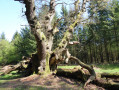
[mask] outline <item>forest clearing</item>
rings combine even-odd
[[[34,74],[28,77],[23,77],[22,74],[18,73],[20,74],[16,73],[19,71],[12,71],[12,72],[6,75],[2,76],[0,76],[0,90],[7,90],[5,89],[14,90],[27,90],[25,89],[30,90],[83,90],[84,88],[83,89],[84,83],[84,81],[82,81],[72,77],[72,78],[67,77],[63,77],[53,74],[55,75],[50,75],[46,77],[43,77],[39,75]],[[106,80],[113,80],[114,82],[118,82],[119,84],[119,64],[107,64],[103,65],[95,65],[98,66],[94,68],[97,74],[100,73],[108,73],[112,72],[110,73],[118,76],[116,77],[112,75],[113,76],[106,78],[107,77],[102,77]],[[94,84],[90,84],[85,87],[85,90],[104,90],[106,89],[100,86],[98,86]],[[72,69],[80,66],[75,65],[73,66],[58,66],[58,69]],[[108,88],[107,90],[112,90],[112,88],[110,89]],[[116,89],[118,90],[118,88]],[[114,90],[116,90],[115,88]]]
[[[12,0],[22,5],[22,15],[26,20],[28,25],[20,25],[25,27],[19,32],[15,32],[10,42],[7,40],[3,31],[0,35],[0,89],[11,89],[20,90],[18,89],[30,90],[28,89],[35,90],[33,89],[40,90],[50,89],[59,90],[115,90],[119,90],[119,24],[119,0],[59,0]]]

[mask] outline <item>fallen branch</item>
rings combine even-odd
[[[3,75],[8,74],[13,71],[17,70],[21,71],[19,70],[25,69],[25,65],[29,63],[30,60],[25,60],[23,61],[22,61],[15,65],[8,65],[3,67],[0,71],[0,75]]]
[[[55,55],[51,58],[50,63],[53,62],[53,63],[50,65],[55,66],[58,64],[54,62],[59,61],[57,60],[60,59],[60,61],[63,60],[67,59],[66,60],[67,63],[69,60],[73,60],[77,62],[81,67],[88,70],[90,74],[90,76],[88,80],[86,82],[84,86],[84,87],[88,85],[87,84],[91,82],[96,79],[96,75],[94,70],[92,66],[85,64],[78,59],[78,58],[71,56],[71,55],[68,50],[69,49],[63,49],[60,53],[60,51],[54,54]],[[58,58],[56,58],[57,55]],[[65,57],[66,55],[66,59]],[[77,75],[78,75],[78,74],[77,73]]]
[[[103,78],[104,79],[101,78],[99,78],[95,80],[91,83],[93,83],[104,88],[108,90],[119,90],[119,83],[114,82],[111,80],[107,80]]]
[[[62,76],[75,79],[84,81],[84,82],[88,79],[90,75],[89,72],[84,70],[80,68],[75,68],[73,69],[57,69],[56,75],[61,76]]]
[[[119,73],[101,73],[101,77],[104,78],[102,77],[111,78],[119,78]]]
[[[78,59],[78,58],[71,56],[70,55],[70,59],[77,61],[78,64],[82,67],[88,70],[90,74],[90,76],[88,80],[86,82],[84,86],[84,89],[87,85],[87,84],[91,82],[96,79],[96,75],[94,70],[92,66],[85,64]]]
[[[87,70],[86,72],[86,69],[84,69],[77,67],[78,68],[70,69],[57,69],[57,71],[56,75],[61,76],[62,76],[75,79],[77,80],[81,80],[85,82],[85,81],[90,80],[87,78],[90,78],[90,74]],[[97,78],[90,82],[91,83],[104,88],[108,90],[118,90],[119,88],[119,83],[117,83],[110,79],[106,79],[99,77],[97,77]],[[86,87],[85,85],[84,89]]]

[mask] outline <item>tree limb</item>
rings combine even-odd
[[[90,65],[85,64],[78,59],[78,58],[71,56],[70,59],[72,59],[76,61],[77,61],[78,64],[82,67],[86,69],[90,72],[91,76],[89,78],[86,82],[84,86],[85,88],[87,85],[87,84],[96,79],[96,75],[94,70],[93,67],[89,66]]]

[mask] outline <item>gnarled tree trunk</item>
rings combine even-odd
[[[56,49],[52,50],[53,39],[54,35],[58,30],[57,27],[56,28],[58,22],[54,23],[54,25],[51,24],[52,21],[54,17],[55,13],[55,9],[56,3],[55,5],[55,0],[50,0],[49,6],[49,10],[47,14],[46,16],[45,14],[45,20],[43,21],[39,21],[39,20],[35,13],[35,4],[34,0],[22,0],[23,2],[21,3],[24,3],[26,8],[26,12],[25,14],[27,18],[29,24],[32,32],[34,34],[37,44],[37,53],[34,55],[33,55],[31,60],[27,68],[27,72],[30,74],[34,72],[37,73],[47,73],[51,71],[49,70],[53,70],[53,71],[57,69],[57,64],[62,61],[65,60],[64,56],[66,56],[66,60],[68,61],[70,59],[76,60],[79,64],[80,65],[84,68],[85,68],[90,72],[91,76],[91,77],[87,82],[88,84],[91,80],[95,79],[95,72],[92,67],[83,63],[79,60],[76,58],[71,56],[69,52],[68,53],[67,45],[71,44],[75,44],[75,42],[70,43],[70,40],[72,36],[74,29],[78,24],[79,23],[81,22],[81,18],[85,10],[86,2],[89,0],[83,0],[83,1],[80,12],[79,13],[79,9],[78,9],[80,1],[78,0],[76,1],[74,5],[75,5],[75,10],[73,19],[74,19],[73,23],[69,25],[65,33],[64,32],[64,36]]]

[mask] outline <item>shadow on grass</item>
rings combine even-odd
[[[8,80],[15,79],[23,77],[23,76],[20,72],[18,75],[17,71],[12,71],[11,73],[4,75],[0,76],[0,80]]]
[[[52,86],[47,85],[43,85],[33,86],[31,84],[29,85],[24,85],[24,83],[20,82],[17,80],[17,81],[2,83],[0,85],[0,90],[8,90],[6,89],[11,90],[74,90],[74,87],[71,86],[77,83],[71,84],[70,82],[70,85],[66,85],[66,81],[62,82],[63,81],[60,82],[59,87],[54,87],[51,85]],[[77,88],[77,90],[82,90],[83,85],[81,83]]]
[[[72,88],[67,87],[53,88],[49,88],[45,86],[31,86],[23,85],[25,86],[21,85],[20,87],[20,85],[16,87],[5,87],[7,88],[0,87],[1,90],[3,89],[4,90],[8,89],[9,90],[73,90],[73,86]],[[79,90],[80,90],[80,88],[79,86]],[[81,89],[82,90],[82,87]],[[78,89],[77,88],[77,90],[78,90]]]
[[[18,85],[20,86],[15,87],[17,86],[13,87],[0,87],[1,90],[3,89],[6,90],[6,89],[13,90],[48,90],[46,89],[50,90],[47,88],[42,86],[32,86],[22,85]],[[49,89],[51,90],[53,89],[53,88]]]
[[[55,77],[51,76],[51,78],[46,78],[42,79],[42,78],[40,79],[39,77],[35,79],[29,81],[25,80],[27,81],[21,81],[21,79],[16,79],[19,77],[13,77],[3,78],[6,79],[5,82],[0,82],[0,90],[8,90],[6,89],[11,90],[74,90],[74,89],[78,90],[82,90],[83,85],[82,82],[76,81],[72,79],[70,80],[67,78],[59,77]],[[16,80],[11,80],[14,78]],[[44,82],[44,84],[41,83]],[[13,75],[15,75],[14,73]],[[56,78],[58,79],[55,79]]]

